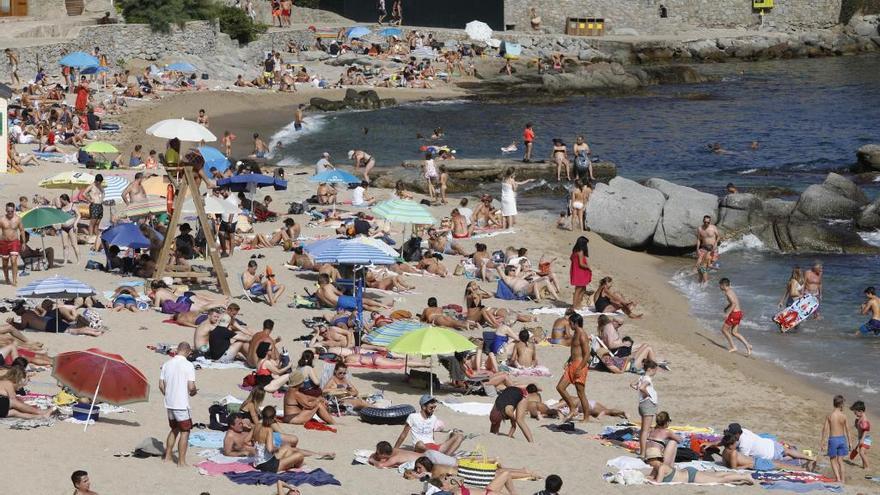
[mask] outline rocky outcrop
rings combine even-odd
[[[673,249],[682,249],[692,247],[695,243],[695,231],[701,225],[703,216],[708,215],[717,222],[718,202],[718,197],[689,187],[678,185],[662,179],[653,178],[646,181],[645,186],[661,191],[665,199],[663,206],[660,220],[653,235],[653,245],[660,248]]]
[[[861,147],[857,150],[857,158],[859,169],[862,171],[875,170],[880,171],[880,145],[874,144],[869,144]]]
[[[719,209],[718,226],[729,233],[742,233],[748,230],[749,226],[758,223],[763,215],[763,205],[761,200],[757,195],[746,193],[738,193],[736,194],[730,194],[722,198]]]
[[[613,244],[627,248],[637,248],[646,247],[652,239],[660,219],[665,199],[664,195],[658,190],[643,186],[634,181],[617,176],[607,184],[598,184],[588,203],[585,214],[589,228]]]
[[[857,220],[858,227],[865,230],[873,230],[880,229],[880,198],[879,198],[863,209]]]
[[[385,99],[381,99],[374,90],[357,91],[353,89],[347,89],[344,99],[336,101],[318,97],[313,97],[310,101],[310,106],[315,109],[322,111],[336,111],[346,109],[369,110],[382,108],[396,105],[396,100],[392,98]]]
[[[861,207],[868,203],[867,199],[863,192],[851,181],[838,174],[830,173],[823,184],[809,186],[801,195],[795,207],[792,217],[796,219],[853,219],[858,213]]]

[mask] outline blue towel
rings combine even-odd
[[[341,483],[332,475],[319,468],[309,472],[301,472],[290,471],[279,473],[271,473],[258,471],[254,471],[241,473],[225,473],[225,476],[237,484],[256,485],[273,485],[279,480],[292,485],[298,486],[304,484],[309,484],[315,486],[332,485],[341,486]]]
[[[206,448],[222,448],[225,434],[224,432],[216,431],[201,431],[195,432],[196,431],[190,433],[188,444],[193,447]]]
[[[763,488],[771,490],[783,490],[801,493],[805,493],[813,491],[828,491],[834,493],[843,493],[843,487],[835,484],[821,483],[805,483],[789,481],[775,481],[777,482],[766,483],[762,484]]]
[[[513,292],[511,288],[500,278],[497,282],[497,287],[495,295],[496,298],[504,300],[527,300],[528,298],[524,296],[519,296]]]

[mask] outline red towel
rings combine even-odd
[[[311,419],[304,424],[305,429],[315,430],[322,431],[330,431],[334,433],[337,432],[336,428],[321,422]]]

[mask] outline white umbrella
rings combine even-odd
[[[181,118],[182,119],[171,119],[163,120],[154,124],[147,129],[146,134],[165,139],[171,139],[176,138],[182,141],[195,142],[210,142],[217,141],[217,137],[206,128],[198,123]]]
[[[470,39],[477,41],[486,41],[492,37],[492,30],[486,23],[474,20],[466,24],[465,30]]]
[[[239,214],[241,210],[228,201],[211,196],[204,198],[204,207],[206,214],[217,214],[225,216]],[[197,213],[192,197],[183,202],[182,213],[193,214]]]

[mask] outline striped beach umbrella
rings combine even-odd
[[[304,246],[304,250],[312,256],[315,257],[323,253],[329,249],[338,247],[341,243],[359,243],[376,249],[391,257],[397,258],[401,255],[393,248],[381,240],[364,236],[358,236],[351,239],[326,239],[313,242]]]
[[[58,275],[48,278],[32,282],[16,291],[16,296],[24,298],[57,299],[69,299],[82,296],[91,296],[96,294],[95,289],[83,282]]]
[[[408,320],[398,320],[374,329],[364,336],[364,341],[370,344],[383,347],[387,347],[393,342],[408,333],[426,326],[424,323]]]
[[[94,182],[95,176],[89,173],[80,171],[69,171],[60,173],[54,176],[41,180],[38,185],[41,187],[49,189],[75,189],[81,187],[86,187]]]
[[[373,213],[377,216],[393,222],[399,222],[411,224],[433,224],[437,221],[426,208],[420,204],[414,201],[395,198],[381,203],[372,208]]]
[[[354,240],[343,240],[334,246],[331,246],[314,256],[316,263],[327,263],[347,265],[391,265],[396,263],[396,258],[389,255],[377,248]]]
[[[122,194],[125,189],[129,185],[129,181],[123,177],[119,176],[106,176],[103,181],[104,197],[105,201],[109,201],[111,200],[122,203]]]
[[[156,196],[148,196],[147,199],[143,201],[139,201],[131,203],[122,208],[119,215],[123,217],[132,218],[139,216],[147,215],[153,213],[162,213],[167,211],[167,199]]]

